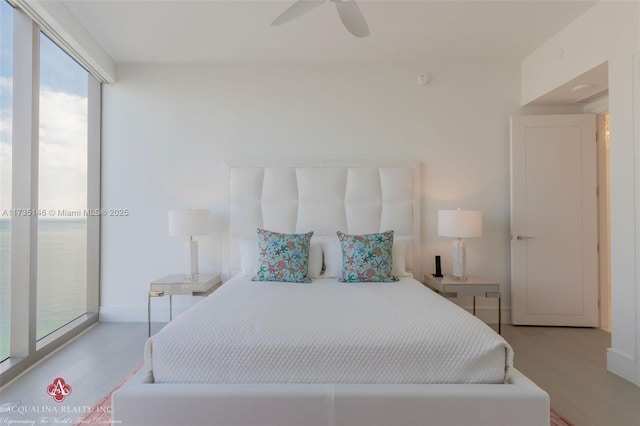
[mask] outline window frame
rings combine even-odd
[[[13,216],[11,223],[11,294],[10,357],[0,363],[0,383],[5,384],[34,364],[82,332],[98,322],[100,266],[100,215],[87,217],[87,284],[86,313],[38,341],[36,337],[37,307],[37,257],[38,217],[34,216]],[[21,10],[14,6],[13,20],[14,24],[14,51],[12,131],[12,209],[38,210],[38,185],[40,56],[39,45],[41,32],[48,36],[47,32]],[[92,73],[88,71],[87,209],[100,209],[101,121],[102,86]]]

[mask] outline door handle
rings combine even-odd
[[[519,240],[531,239],[535,237],[527,236],[517,235],[516,239]]]

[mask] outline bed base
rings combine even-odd
[[[237,426],[447,426],[548,426],[550,421],[550,403],[548,394],[515,369],[510,369],[507,384],[396,384],[368,385],[342,384],[154,384],[148,372],[140,371],[113,395],[112,424],[126,426],[174,426],[178,425]]]

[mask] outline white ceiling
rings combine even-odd
[[[124,0],[63,0],[64,4],[116,63],[195,63],[250,62],[424,62],[439,60],[472,60],[481,59],[519,61],[593,5],[595,1],[568,0],[532,1],[521,0],[501,1],[472,0],[422,1],[387,0],[383,1],[359,0],[359,5],[368,22],[371,35],[363,39],[355,38],[344,29],[333,4],[329,1],[305,15],[280,27],[270,27],[270,22],[294,2],[265,0],[256,1]]]

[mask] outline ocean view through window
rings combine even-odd
[[[23,11],[19,2],[0,1],[0,382],[8,383],[33,365],[82,332],[98,322],[100,259],[99,255],[101,214],[100,183],[101,78],[90,72],[92,62],[69,47],[69,40],[45,24],[46,20],[33,10]]]
[[[40,339],[86,313],[87,275],[87,221],[85,215],[74,216],[70,212],[81,212],[87,209],[88,85],[88,72],[70,57],[45,35],[40,33],[40,89],[38,210],[43,213],[38,215],[38,256],[37,327],[36,338]]]

